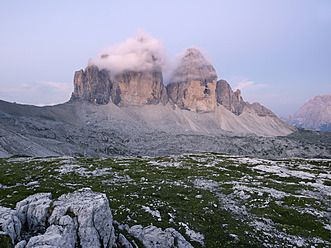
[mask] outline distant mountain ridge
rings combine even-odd
[[[313,99],[311,99],[304,104],[294,115],[283,119],[288,123],[295,126],[310,129],[321,131],[326,131],[331,132],[331,95],[325,95],[321,96],[317,96]]]

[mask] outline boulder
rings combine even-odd
[[[23,227],[31,232],[36,232],[45,230],[46,226],[46,219],[48,215],[48,210],[49,212],[51,202],[52,202],[50,193],[37,193],[39,194],[32,195],[21,201],[16,204],[16,208],[18,216]]]
[[[52,225],[47,228],[46,232],[42,235],[35,236],[31,238],[25,248],[49,247],[74,248],[77,245],[77,238],[76,231],[77,225],[72,218],[67,215],[61,217],[57,225]],[[94,246],[97,247],[102,247],[100,246]]]
[[[21,223],[19,219],[16,211],[5,207],[0,206],[0,225],[1,229],[0,230],[0,234],[6,235],[6,234],[10,236],[11,239],[13,244],[17,241],[21,240],[20,239],[21,227]]]
[[[163,231],[162,229],[152,225],[148,226],[144,228],[140,225],[136,225],[131,227],[128,231],[129,233],[138,239],[143,243],[146,248],[169,248],[173,247],[184,248],[193,248],[193,246],[188,242],[185,239],[179,232],[172,228],[168,228]]]
[[[48,221],[50,225],[61,225],[61,218],[66,215],[72,217],[76,223],[77,241],[81,247],[112,247],[115,239],[114,228],[112,224],[113,220],[108,200],[105,194],[97,193],[93,192],[91,189],[86,188],[61,196],[58,200],[53,203],[54,209]]]

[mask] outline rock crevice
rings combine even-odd
[[[0,206],[0,235],[9,236],[13,245],[17,248],[38,248],[51,247],[72,248],[79,247],[86,248],[93,247],[98,248],[127,247],[137,247],[132,237],[139,239],[147,247],[166,247],[190,248],[192,247],[179,232],[171,228],[164,231],[160,228],[154,226],[150,226],[145,228],[139,225],[131,228],[126,225],[122,225],[113,220],[108,199],[105,194],[93,192],[90,188],[84,188],[71,193],[65,194],[59,197],[58,200],[52,201],[50,193],[39,193],[31,196],[17,203],[16,210],[14,210]],[[119,229],[124,230],[131,235],[131,238],[126,236],[121,233],[115,235],[115,229],[113,223],[117,225]],[[139,228],[140,232],[136,233]]]

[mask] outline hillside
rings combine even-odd
[[[134,155],[143,155],[154,156],[176,154],[205,152],[204,151],[236,154],[253,155],[260,157],[331,157],[330,140],[325,134],[316,132],[306,132],[304,137],[298,130],[286,136],[262,136],[250,133],[246,130],[264,130],[273,133],[276,129],[281,134],[282,121],[280,123],[269,117],[258,117],[254,114],[235,117],[234,114],[220,106],[218,112],[197,113],[185,110],[174,109],[170,106],[154,105],[123,107],[119,107],[111,103],[104,105],[98,105],[82,102],[74,102],[48,107],[41,107],[22,105],[0,101],[0,154],[2,158],[17,154],[23,155],[38,156],[68,155],[75,156]],[[274,125],[266,125],[262,122],[258,125],[254,118],[271,120]],[[220,115],[222,111],[227,114]],[[284,135],[288,129],[284,129]]]

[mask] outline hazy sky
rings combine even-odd
[[[194,46],[205,52],[217,71],[219,79],[226,79],[233,88],[241,88],[244,100],[251,102],[258,101],[279,115],[285,115],[293,113],[307,100],[317,95],[331,94],[331,0],[244,0],[186,1],[182,0],[152,1],[110,1],[89,1],[1,0],[0,5],[0,99],[13,102],[33,104],[51,104],[64,102],[69,99],[73,88],[73,76],[75,71],[86,67],[89,58],[97,56],[101,50],[108,46],[124,41],[128,38],[136,35],[137,29],[142,29],[163,43],[170,60],[187,48]]]

